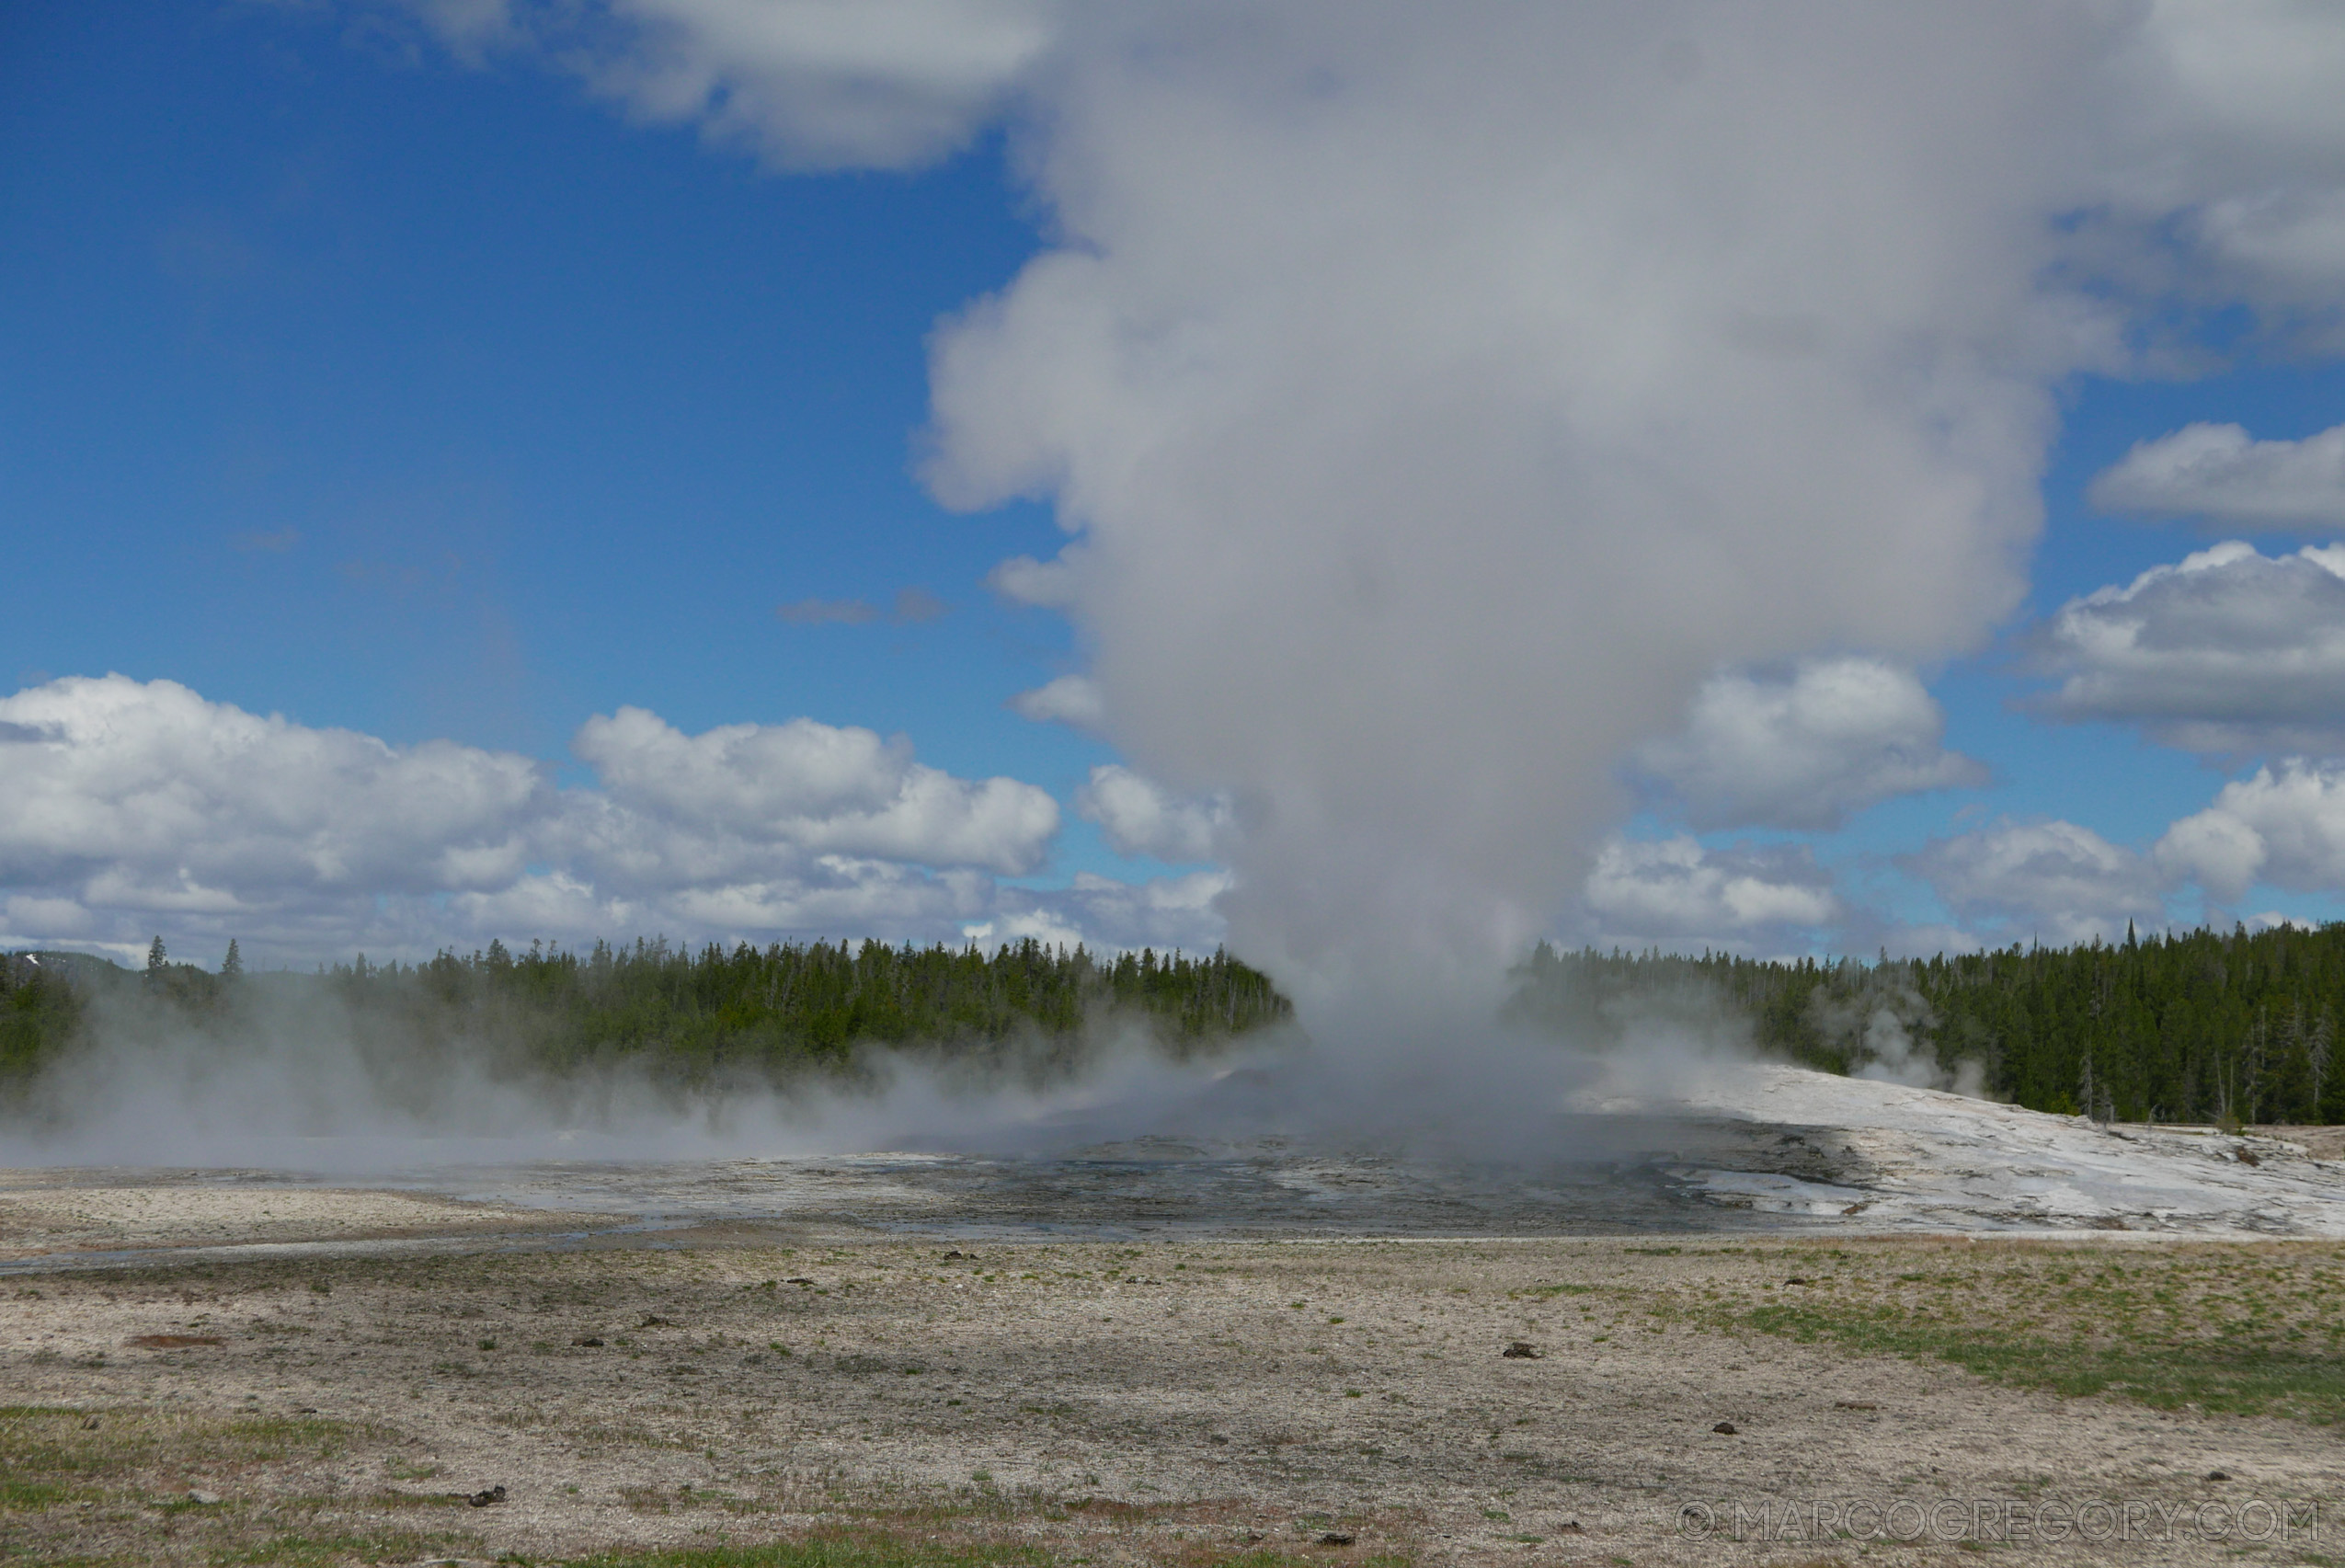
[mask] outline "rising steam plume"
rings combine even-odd
[[[2018,602],[2063,378],[2155,367],[2160,312],[2245,302],[2278,333],[2335,333],[2300,264],[2320,219],[2279,199],[2345,182],[2345,118],[2316,97],[2304,55],[2345,62],[2345,22],[2288,6],[1637,4],[1531,6],[1193,6],[1070,12],[1024,85],[1021,160],[1063,236],[1006,288],[946,325],[934,348],[934,491],[956,506],[1047,495],[1073,538],[1058,567],[1009,574],[1069,610],[1088,641],[1101,725],[1141,769],[1177,788],[1234,796],[1232,936],[1315,1005],[1441,985],[1447,1002],[1481,996],[1584,873],[1590,840],[1617,816],[1621,759],[1676,727],[1703,678],[1721,668],[1844,651],[1923,663],[1973,648]]]
[[[1552,919],[1621,806],[1619,769],[1679,726],[1695,693],[1722,670],[1844,655],[1924,665],[1975,647],[2019,601],[2063,383],[2081,373],[2181,373],[2200,314],[2244,308],[2271,344],[2319,353],[2343,347],[2345,17],[2281,0],[1930,4],[1646,0],[1527,6],[1326,3],[1061,6],[1036,0],[898,0],[892,4],[667,0],[544,7],[491,3],[419,8],[470,59],[532,58],[583,73],[594,90],[791,167],[907,167],[1001,125],[1054,239],[1001,290],[943,323],[933,341],[927,483],[953,507],[1047,497],[1071,537],[1058,561],[1008,563],[998,584],[1073,618],[1090,661],[1079,710],[1153,781],[1221,808],[1197,816],[1239,876],[1225,902],[1234,948],[1272,969],[1312,1021],[1406,1051],[1495,1003],[1504,968]]]

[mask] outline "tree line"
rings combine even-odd
[[[549,1070],[626,1062],[691,1080],[845,1063],[864,1042],[968,1053],[1035,1045],[1064,1054],[1095,1025],[1130,1019],[1176,1046],[1220,1039],[1292,1017],[1292,1006],[1265,976],[1226,954],[1092,953],[1026,941],[993,949],[826,942],[686,948],[639,940],[631,945],[440,953],[422,964],[349,962],[310,973],[206,971],[168,961],[158,942],[143,974],[77,954],[0,956],[0,1080],[21,1080],[109,1020],[154,1036],[158,1023],[227,1037],[263,1009],[333,1008],[339,1025],[387,1042],[499,1055]],[[2259,1123],[2345,1123],[2345,1069],[2335,1049],[2345,1002],[2345,922],[2322,927],[2185,932],[2061,948],[2019,947],[1917,960],[1756,960],[1723,954],[1563,952],[1542,943],[1516,970],[1509,1013],[1571,1039],[1602,1045],[1656,1026],[1738,1035],[1764,1052],[1838,1073],[1859,1069],[1894,1046],[1950,1080],[1960,1074],[1997,1097],[2036,1109],[2113,1119]]]
[[[2345,1123],[2345,1073],[2336,1058],[2338,1020],[2345,1014],[2345,922],[2320,926],[2192,931],[2055,948],[2020,946],[1919,960],[1756,960],[1733,956],[1560,952],[1543,943],[1516,972],[1516,1015],[1587,1038],[1621,1037],[1637,1020],[1741,1029],[1762,1051],[1839,1073],[1856,1070],[1876,1055],[1883,1039],[1905,1041],[1950,1079],[1965,1070],[1994,1096],[2034,1109],[2121,1120],[2313,1124]]]
[[[841,1061],[863,1043],[930,1045],[948,1050],[1034,1042],[1069,1046],[1091,1027],[1127,1018],[1177,1045],[1235,1035],[1290,1017],[1292,1006],[1265,976],[1218,950],[1207,957],[1150,950],[1104,956],[1028,940],[994,949],[821,942],[683,948],[658,939],[619,947],[599,941],[585,954],[535,944],[518,953],[498,940],[468,956],[443,950],[425,963],[370,963],[364,956],[315,972],[246,972],[234,944],[217,973],[171,962],[157,937],[143,974],[75,954],[0,959],[0,1072],[25,1073],[68,1049],[101,1018],[125,1023],[124,1033],[153,1038],[167,1025],[220,1036],[260,1010],[337,1008],[337,1016],[366,1034],[445,1050],[471,1046],[549,1069],[627,1062],[689,1078]]]

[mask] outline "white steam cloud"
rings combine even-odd
[[[1057,239],[998,295],[975,303],[934,339],[932,487],[955,506],[1047,495],[1078,544],[1065,562],[1005,567],[1003,589],[1064,606],[1090,649],[1093,718],[1139,773],[1186,799],[1229,794],[1236,944],[1319,996],[1375,983],[1399,955],[1484,989],[1579,880],[1620,806],[1620,762],[1676,730],[1712,672],[1838,654],[1908,666],[1973,647],[2018,601],[2060,380],[2080,371],[2186,364],[2172,322],[2237,305],[2303,349],[2345,348],[2345,13],[2279,0],[1951,5],[1653,0],[1536,6],[1203,3],[1085,7],[955,0],[628,0],[543,6],[440,1],[424,14],[474,57],[533,50],[652,118],[690,119],[783,165],[900,166],[942,155],[1000,116]],[[2080,841],[2026,853],[2009,835],[1939,864],[1962,896],[1994,906],[2001,864],[2074,860],[2106,908],[2133,876]],[[1834,810],[1960,773],[1911,722],[1914,769],[1843,788]],[[1711,792],[1720,819],[1780,810]]]

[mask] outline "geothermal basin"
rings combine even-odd
[[[2316,1562],[2345,1519],[2345,1458],[2335,1443],[2345,1262],[2345,1171],[2326,1160],[2330,1137],[2101,1127],[1908,1087],[1746,1064],[1674,1075],[1665,1093],[1613,1077],[1578,1084],[1554,1111],[1550,1157],[1475,1160],[1470,1137],[1344,1150],[1335,1139],[1054,1125],[1061,1147],[626,1160],[586,1139],[510,1161],[478,1144],[431,1150],[268,1144],[251,1170],[14,1169],[0,1176],[0,1448],[12,1460],[0,1552],[26,1560],[737,1562],[816,1538],[892,1561],[1086,1563],[1932,1561],[1968,1545],[2012,1561]]]

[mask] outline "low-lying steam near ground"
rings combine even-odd
[[[1722,985],[1696,963],[1535,954],[1503,1014],[1481,1019],[1393,1012],[1328,1044],[1297,1023],[1253,973],[1226,958],[1125,964],[1133,1006],[1114,1005],[1115,968],[1031,944],[995,955],[790,949],[578,964],[559,953],[302,975],[212,977],[157,965],[142,977],[86,965],[71,993],[81,1013],[61,1048],[9,1081],[10,1163],[63,1168],[177,1166],[337,1177],[603,1214],[612,1225],[689,1217],[1012,1231],[1552,1233],[1710,1226],[2059,1231],[2084,1228],[2209,1234],[2345,1234],[2345,1194],[2305,1148],[2203,1127],[2179,1131],[2041,1114],[1978,1098],[1982,1059],[1941,1056],[1922,969],[1806,970],[1802,1039],[1846,1077],[1768,1059]],[[754,1015],[738,996],[818,995],[826,984],[873,1020],[953,1013],[987,1022],[951,1039],[838,1037],[827,1005]],[[917,984],[958,975],[963,990],[914,1001]],[[1012,992],[1020,1008],[971,1011]],[[673,982],[664,1013],[646,1000]]]
[[[1329,1047],[1267,1005],[1241,1032],[1181,1033],[1178,1014],[1104,1006],[1063,1030],[1027,1015],[960,1039],[849,1040],[833,1048],[755,1053],[733,1039],[704,1050],[523,1049],[541,1016],[490,1007],[452,1014],[423,1004],[419,992],[304,976],[245,977],[185,1005],[131,978],[90,990],[74,1039],[11,1086],[11,1143],[19,1159],[74,1164],[171,1164],[353,1171],[565,1158],[617,1161],[803,1157],[880,1149],[1047,1156],[1104,1141],[1168,1136],[1223,1142],[1280,1137],[1316,1146],[1467,1153],[1485,1162],[1597,1159],[1618,1142],[1586,1127],[1559,1145],[1555,1127],[1566,1096],[1596,1070],[1592,1055],[1520,1022],[1399,1018]],[[1715,1015],[1706,1034],[1681,1019],[1654,1023],[1624,1045],[1649,1068],[1729,1047],[1733,1032]]]

